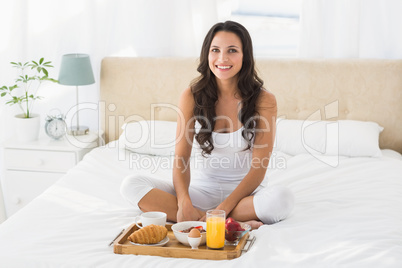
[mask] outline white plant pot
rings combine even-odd
[[[17,140],[21,142],[25,142],[34,141],[38,139],[40,126],[40,115],[36,114],[31,114],[32,117],[28,118],[25,118],[23,114],[19,114],[15,116],[16,126],[16,134]]]

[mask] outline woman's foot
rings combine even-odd
[[[255,220],[251,220],[249,221],[243,222],[245,223],[249,225],[250,225],[252,230],[257,229],[264,224],[260,221]]]

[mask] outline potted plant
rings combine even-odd
[[[39,89],[43,82],[47,81],[54,82],[58,81],[49,77],[48,68],[53,68],[50,61],[45,61],[43,57],[38,61],[31,61],[23,63],[19,62],[11,62],[11,65],[19,70],[19,74],[15,80],[15,84],[11,86],[4,86],[0,87],[0,97],[6,97],[10,98],[6,102],[7,105],[18,105],[23,114],[16,114],[17,122],[16,128],[17,130],[17,136],[20,141],[27,141],[36,140],[39,134],[40,120],[40,116],[36,114],[32,113],[35,101],[43,98],[37,95]]]

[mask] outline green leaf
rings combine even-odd
[[[39,60],[39,64],[42,64],[44,60],[44,58],[42,58]]]
[[[22,64],[21,66],[21,63],[16,63],[15,66],[12,67],[17,68],[21,68]]]
[[[42,68],[43,73],[47,76],[48,76],[48,71],[46,69]]]
[[[37,62],[33,61],[31,62],[34,63],[36,66],[39,65]]]
[[[8,93],[4,92],[3,93],[2,92],[0,96],[3,97]]]
[[[19,65],[15,62],[10,62],[10,64],[15,65]]]

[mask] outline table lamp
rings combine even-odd
[[[67,54],[63,55],[60,69],[59,78],[59,84],[65,85],[76,86],[76,126],[72,126],[68,130],[68,134],[76,136],[77,135],[84,135],[88,133],[89,129],[88,127],[79,125],[79,111],[78,104],[79,106],[78,95],[78,86],[89,85],[95,83],[94,77],[89,56],[90,55],[84,54]]]

